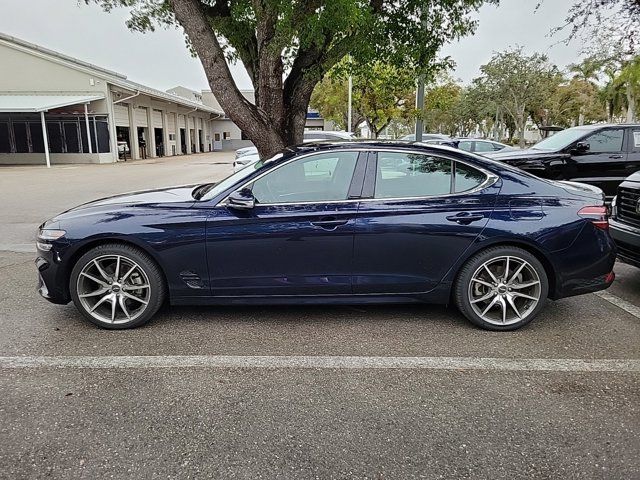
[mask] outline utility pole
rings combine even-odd
[[[415,136],[415,140],[419,142],[422,141],[422,136],[424,128],[424,124],[422,116],[424,111],[424,99],[425,77],[422,73],[418,78],[417,86],[416,99],[416,108],[418,112],[418,116],[416,119]]]
[[[347,123],[347,132],[351,133],[352,129],[352,86],[353,88],[352,81],[352,75],[350,74],[348,78],[348,111],[347,118],[348,116]]]

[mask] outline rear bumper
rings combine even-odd
[[[613,282],[615,278],[613,271],[616,259],[617,249],[614,241],[609,231],[597,228],[590,224],[587,224],[570,248],[556,253],[553,258],[553,263],[557,269],[558,275],[555,292],[549,296],[554,300],[598,291],[607,289]]]
[[[610,219],[610,231],[618,249],[618,258],[625,262],[640,268],[640,229],[628,225],[620,222],[614,219]]]

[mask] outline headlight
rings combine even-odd
[[[51,229],[40,229],[37,236],[38,240],[47,241],[53,241],[61,238],[67,233],[63,230]]]
[[[57,229],[39,229],[37,236],[36,246],[38,250],[45,251],[50,251],[52,248],[52,244],[48,242],[50,242],[62,238],[66,233],[66,231]]]

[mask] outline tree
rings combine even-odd
[[[319,111],[323,118],[333,121],[339,129],[347,130],[348,116],[348,83],[345,79],[327,75],[315,88],[311,96],[310,106]],[[355,132],[364,119],[359,112],[354,109],[352,110],[351,132]]]
[[[521,147],[524,147],[524,133],[526,120],[533,107],[539,106],[550,93],[550,86],[556,84],[559,73],[555,66],[550,65],[546,56],[536,53],[529,56],[524,54],[521,47],[495,54],[488,64],[481,66],[482,75],[478,81],[492,96],[494,100],[513,120]]]
[[[412,69],[416,75],[426,72],[439,63],[437,52],[447,42],[473,31],[476,24],[468,15],[485,3],[497,0],[406,0],[402,2],[379,0],[84,0],[98,2],[107,10],[117,6],[133,8],[129,28],[145,32],[159,24],[167,26],[178,24],[184,29],[189,46],[200,59],[212,91],[227,114],[255,144],[262,156],[270,156],[287,145],[302,141],[306,113],[312,92],[328,71],[349,53],[357,63],[364,65],[376,60],[402,68]],[[255,89],[255,105],[246,100],[237,87],[228,67],[227,61],[240,61],[246,69]]]
[[[444,133],[455,136],[459,128],[456,108],[461,100],[462,88],[448,76],[444,76],[439,83],[428,88],[425,93],[425,107],[424,118],[427,131]]]
[[[334,121],[343,128],[347,125],[348,93],[347,79],[351,74],[353,87],[352,106],[352,130],[361,123],[365,122],[374,139],[394,120],[409,119],[413,114],[415,79],[412,71],[379,62],[363,65],[356,65],[351,62],[340,62],[317,86],[312,95],[310,105],[315,108],[325,117]]]
[[[358,69],[353,77],[354,109],[359,113],[366,123],[373,138],[377,138],[382,132],[393,120],[408,119],[413,113],[415,102],[414,98],[415,78],[410,70],[399,68],[379,62],[375,62],[368,66]]]
[[[640,99],[640,55],[639,55],[624,63],[619,75],[615,81],[620,86],[624,86],[626,95],[627,105],[627,123],[635,122],[636,118],[637,103]]]
[[[557,125],[567,127],[592,123],[605,120],[606,119],[602,108],[597,86],[577,75],[569,81],[564,83],[556,88],[549,100],[547,112],[548,112],[547,120],[549,124]]]
[[[613,36],[616,44],[620,45],[628,53],[635,51],[640,33],[640,0],[574,0],[562,24],[554,29],[553,33],[567,32],[566,43],[585,33],[588,34],[591,41],[597,38],[597,45],[604,36]]]

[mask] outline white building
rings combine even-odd
[[[126,156],[135,158],[150,157],[207,151],[214,149],[211,122],[224,116],[221,110],[207,106],[200,101],[187,99],[130,81],[126,76],[0,33],[0,63],[2,70],[0,77],[0,164],[114,163],[123,150],[131,150]]]
[[[231,150],[252,144],[225,114],[210,90],[199,92],[179,86],[165,92],[130,81],[124,75],[4,34],[0,34],[0,136],[0,164],[111,163],[123,159],[135,159],[219,150]],[[315,112],[309,112],[307,129],[333,129]],[[254,104],[254,90],[241,90],[242,94]]]

